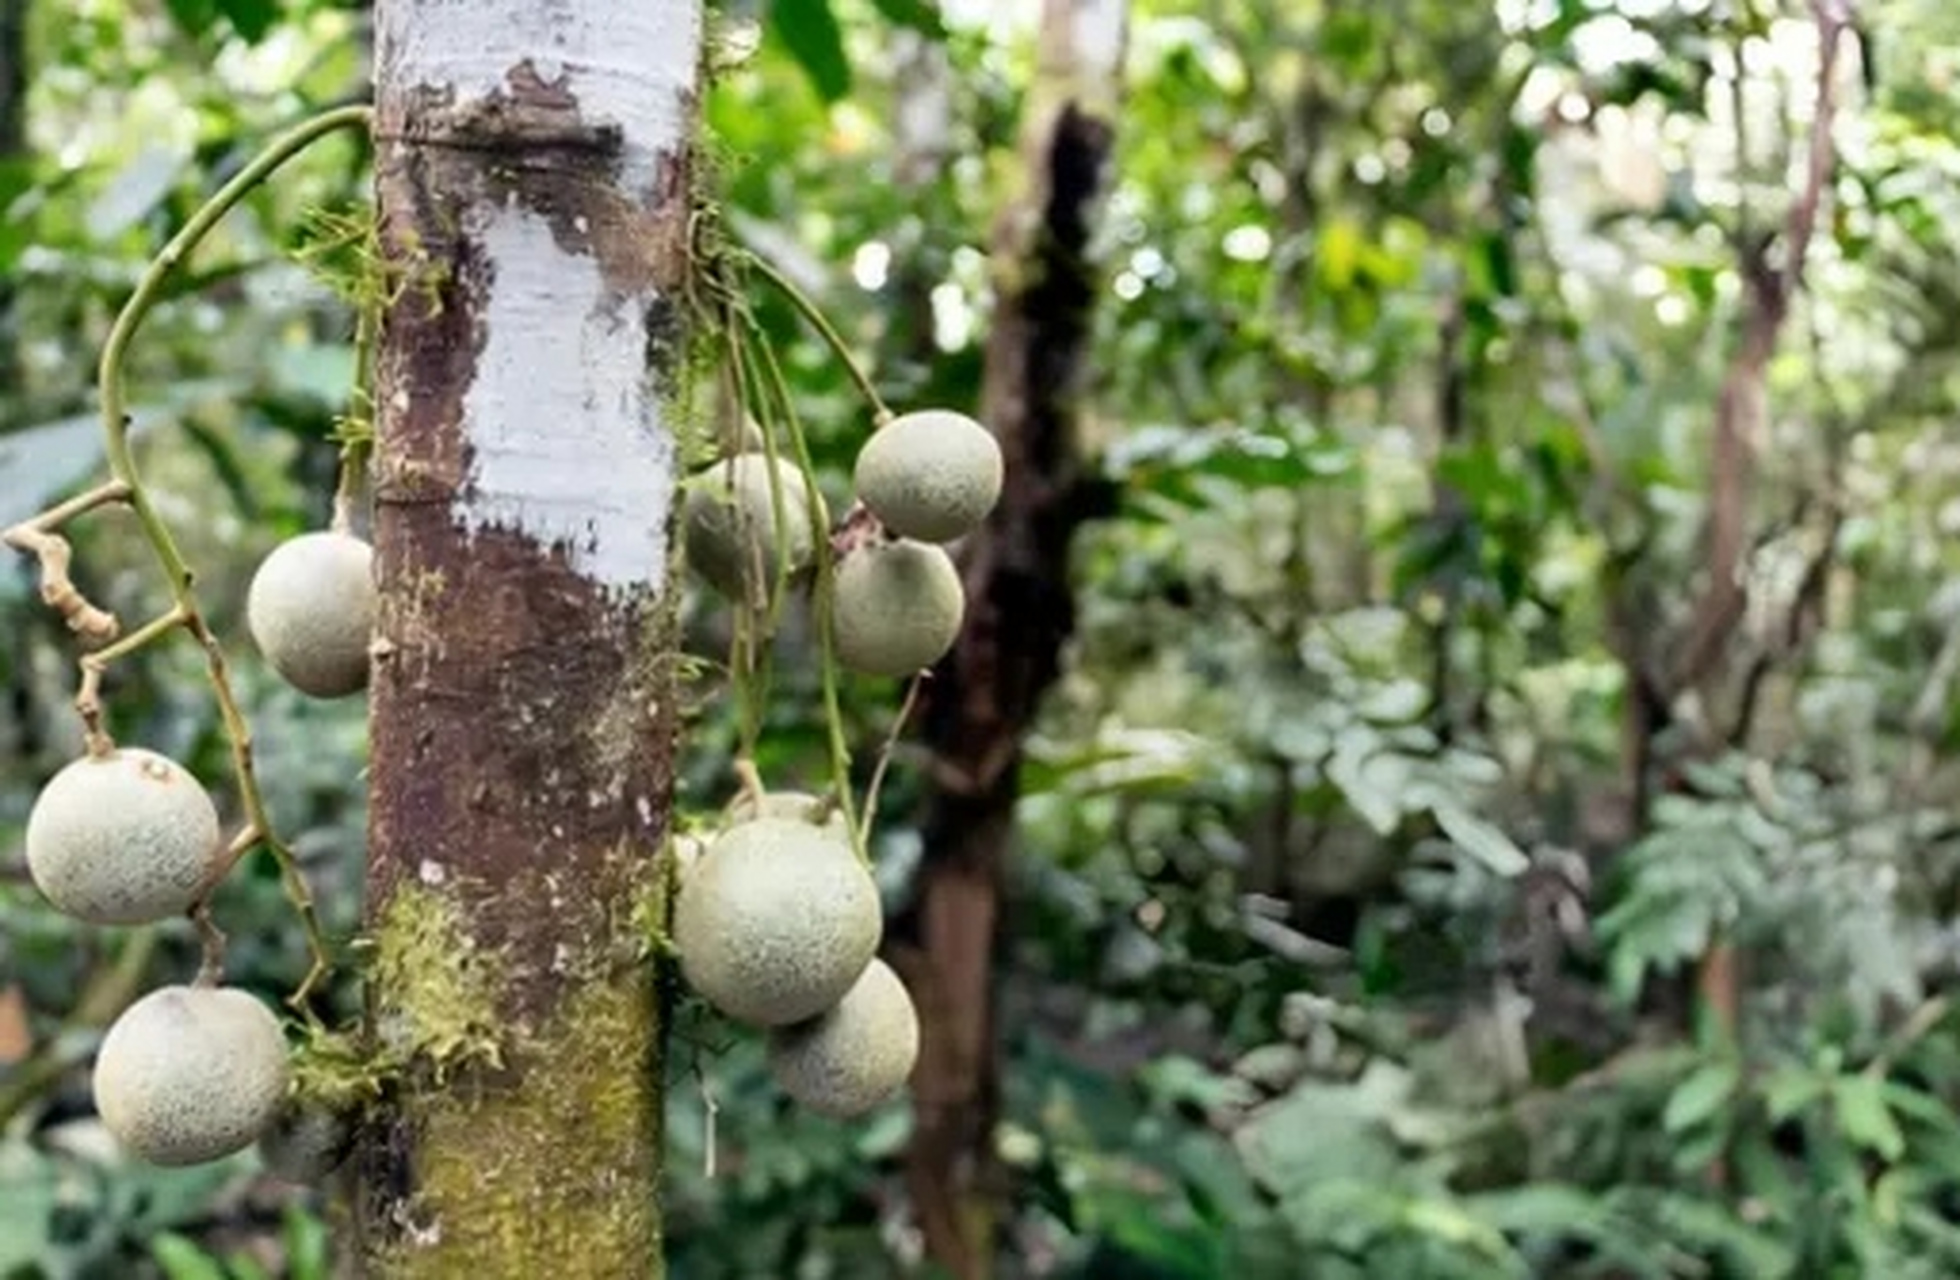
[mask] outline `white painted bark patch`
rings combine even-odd
[[[623,136],[620,178],[635,196],[651,195],[659,155],[688,141],[688,104],[695,92],[703,20],[700,0],[385,0],[376,7],[377,83],[399,92],[418,86],[450,92],[459,107],[507,92],[511,73],[528,61],[540,80],[572,94],[587,125],[616,125]]]
[[[478,212],[465,229],[485,261],[484,345],[463,404],[462,429],[472,468],[453,506],[457,523],[474,534],[493,529],[515,532],[563,553],[573,568],[608,589],[665,586],[666,523],[676,484],[676,448],[647,366],[648,314],[658,300],[650,289],[626,295],[607,289],[593,258],[561,243],[542,219],[516,206]],[[376,9],[377,87],[383,102],[417,101],[418,90],[435,95],[456,113],[504,96],[529,75],[574,99],[583,124],[617,128],[621,145],[614,177],[630,200],[649,205],[670,195],[656,189],[664,158],[689,147],[702,27],[701,0],[381,0]]]
[[[646,367],[648,299],[609,291],[593,257],[562,249],[546,220],[516,205],[495,212],[474,233],[489,271],[478,365],[463,402],[463,431],[473,468],[455,502],[454,515],[473,534],[489,529],[514,531],[562,552],[575,570],[609,589],[664,585],[667,546],[663,517],[672,500],[676,478],[675,446]]]

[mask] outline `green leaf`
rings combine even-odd
[[[1807,1108],[1822,1096],[1826,1087],[1824,1079],[1811,1071],[1795,1068],[1781,1068],[1769,1075],[1762,1089],[1763,1101],[1770,1120],[1774,1123],[1782,1123]]]
[[[1529,867],[1529,858],[1501,830],[1454,804],[1438,803],[1432,807],[1432,813],[1448,838],[1460,849],[1498,876],[1508,878],[1518,875]]]
[[[280,17],[280,5],[277,0],[218,0],[218,7],[240,37],[251,43],[256,43],[269,33]]]
[[[1668,1133],[1679,1133],[1698,1126],[1715,1116],[1732,1097],[1741,1081],[1738,1065],[1732,1061],[1714,1061],[1705,1064],[1689,1075],[1671,1094],[1663,1112],[1662,1125]]]
[[[1670,1272],[1634,1222],[1624,1220],[1584,1190],[1556,1183],[1537,1183],[1475,1196],[1470,1202],[1479,1218],[1507,1234],[1554,1245],[1567,1240],[1583,1240],[1625,1275],[1650,1280],[1668,1280]]]
[[[298,1204],[288,1204],[284,1213],[285,1225],[284,1238],[290,1280],[329,1280],[330,1273],[328,1233],[324,1222]]]
[[[10,1141],[0,1148],[0,1277],[34,1273],[31,1269],[47,1260],[53,1248],[52,1224],[59,1202],[59,1176],[53,1163],[22,1142]]]
[[[840,28],[828,0],[774,0],[769,9],[769,25],[791,55],[802,67],[819,95],[828,103],[839,101],[851,93],[852,75]]]
[[[167,0],[167,7],[181,30],[192,36],[202,36],[213,24],[218,16],[218,8],[213,0]]]
[[[1882,1078],[1862,1073],[1838,1078],[1832,1092],[1840,1130],[1848,1141],[1889,1161],[1898,1159],[1904,1152],[1904,1138],[1884,1096]]]
[[[151,1243],[152,1255],[161,1268],[168,1280],[232,1280],[227,1271],[219,1260],[208,1254],[192,1241],[175,1233],[166,1232],[155,1237]]]
[[[936,5],[927,0],[873,0],[874,7],[889,21],[896,25],[917,31],[934,39],[944,39],[947,33],[943,20]]]

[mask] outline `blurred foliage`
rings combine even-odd
[[[1770,379],[1747,566],[1753,606],[1730,640],[1750,678],[1720,702],[1685,692],[1658,729],[1648,802],[1629,779],[1629,638],[1678,631],[1703,570],[1710,422],[1746,297],[1735,246],[1775,231],[1797,182],[1814,87],[1808,6],[1620,0],[1173,5],[1135,4],[1115,189],[1096,251],[1108,274],[1083,429],[1123,502],[1077,544],[1078,632],[1028,758],[1001,985],[1005,1118],[994,1142],[1014,1181],[1005,1244],[1017,1274],[1060,1277],[1936,1277],[1960,1274],[1960,1060],[1950,999],[1957,975],[1960,452],[1950,426],[1960,394],[1960,12],[1940,0],[1868,0],[1841,92],[1840,164]],[[1021,182],[1013,146],[1033,55],[1024,8],[834,0],[723,9],[707,154],[734,232],[823,299],[896,404],[976,403],[990,291],[989,227]],[[139,269],[198,199],[273,127],[364,90],[366,16],[324,0],[35,5],[27,155],[0,157],[0,274],[12,287],[0,424],[0,520],[13,520],[93,474],[92,352]],[[132,943],[54,917],[24,882],[18,832],[36,786],[77,749],[64,642],[18,564],[0,583],[0,1093],[50,1062],[54,1081],[0,1138],[0,1275],[324,1276],[323,1199],[272,1184],[249,1159],[169,1175],[120,1161],[89,1113],[79,997]],[[145,460],[230,638],[250,567],[280,536],[323,518],[350,364],[348,316],[292,262],[307,211],[362,199],[366,154],[337,142],[247,202],[149,326],[131,377]],[[769,1086],[759,1045],[684,1006],[672,1057],[668,1235],[674,1274],[689,1280],[926,1275],[897,1162],[910,1126],[903,1105],[849,1127],[801,1115]],[[340,939],[356,925],[363,826],[360,709],[311,706],[239,663],[274,815],[296,839]],[[224,776],[215,718],[191,655],[174,648],[117,669],[116,730]],[[841,372],[774,296],[758,296],[836,502],[866,417]],[[238,978],[270,994],[291,987],[305,962],[269,868],[255,864],[220,897]],[[773,785],[821,786],[824,742],[809,661],[780,664],[760,764]],[[83,583],[126,617],[154,613],[162,596],[126,522],[106,516],[80,539]],[[702,814],[727,796],[734,715],[706,689],[690,739],[681,807]],[[912,818],[923,763],[902,748],[881,810],[880,879],[896,901],[921,853]],[[859,760],[869,762],[897,704],[885,682],[847,685]],[[191,968],[195,941],[174,925],[134,958],[152,981]],[[1731,949],[1736,1016],[1707,1007],[1694,974],[1713,948]],[[936,93],[947,107],[924,154],[893,122]],[[727,642],[710,607],[690,611],[691,643],[712,656]]]

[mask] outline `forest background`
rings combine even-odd
[[[920,1211],[938,1198],[982,1213],[997,1274],[1054,1277],[1943,1277],[1960,1274],[1960,932],[1960,700],[1960,9],[1942,0],[1499,0],[1236,0],[1200,8],[1136,0],[1081,253],[1089,333],[1055,377],[1069,430],[1040,462],[1069,480],[1055,578],[1013,635],[1061,647],[1016,742],[1018,795],[994,863],[1002,924],[982,960],[992,1011],[959,1151],[925,1152],[907,1101],[848,1126],[789,1110],[767,1080],[759,1044],[698,1019],[676,1029],[669,1096],[668,1255],[677,1278],[917,1276],[949,1256]],[[1027,104],[1043,83],[1038,5],[786,0],[715,13],[704,167],[731,233],[819,298],[891,401],[981,408],[1010,226],[1031,186]],[[276,128],[367,92],[370,16],[328,0],[0,0],[0,526],[91,480],[100,466],[92,355],[140,270],[199,200]],[[196,957],[188,924],[111,936],[54,915],[26,882],[19,833],[36,788],[79,749],[66,640],[23,559],[0,575],[0,1276],[327,1277],[329,1204],[264,1176],[251,1158],[169,1173],[119,1159],[90,1112],[86,1065],[108,1010]],[[308,269],[310,248],[367,195],[369,150],[339,139],[252,196],[159,309],[129,373],[146,469],[231,634],[252,567],[278,539],[323,522],[353,355],[348,310]],[[309,703],[241,663],[268,798],[343,939],[357,928],[365,824],[360,707]],[[116,714],[131,734],[219,777],[226,749],[193,652],[171,649],[118,669]],[[929,725],[899,746],[873,852],[898,929],[946,859],[921,833],[940,776]],[[756,298],[837,493],[867,422],[844,374],[778,299]],[[225,887],[234,981],[275,993],[307,968],[270,868]],[[826,731],[815,676],[784,663],[758,763],[775,783],[823,783]],[[90,592],[127,617],[159,611],[145,550],[112,520],[78,540]],[[729,792],[734,715],[709,702],[688,728],[681,808],[705,813]],[[896,708],[887,683],[851,683],[844,704],[859,758],[874,758]]]

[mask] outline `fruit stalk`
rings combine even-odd
[[[842,364],[873,412],[874,431],[893,417],[870,379],[830,320],[799,287],[770,262],[751,251],[745,257],[746,265],[779,292],[817,333]]]
[[[67,521],[98,507],[128,500],[131,487],[118,479],[84,492],[0,533],[0,541],[38,557],[42,578],[40,590],[44,602],[61,614],[65,624],[85,643],[101,644],[115,639],[120,625],[112,613],[93,605],[78,591],[68,573],[73,551],[68,541],[53,531]]]
[[[200,207],[154,259],[118,315],[102,351],[98,379],[108,464],[164,573],[170,594],[181,616],[177,623],[190,631],[205,652],[207,672],[231,749],[236,782],[249,827],[279,865],[282,881],[305,932],[312,968],[287,1003],[311,1020],[307,999],[332,966],[305,881],[289,848],[273,832],[255,775],[250,732],[232,690],[222,647],[201,614],[194,590],[194,576],[143,484],[130,447],[122,381],[122,365],[136,333],[172,273],[247,193],[317,140],[343,128],[367,128],[373,115],[370,107],[359,104],[322,113],[279,136]]]
[[[815,572],[812,602],[820,650],[821,680],[834,789],[857,856],[868,863],[869,855],[856,815],[850,783],[850,751],[843,723],[832,632],[832,604],[834,592],[835,562],[828,539],[817,539],[813,557]],[[769,386],[792,425],[791,435],[800,467],[809,483],[814,484],[815,469],[804,434],[795,428],[793,398],[780,364],[753,317],[747,317],[762,355],[760,363]]]
[[[111,754],[115,746],[113,739],[102,726],[103,708],[100,696],[100,680],[110,663],[128,655],[187,623],[191,613],[178,603],[165,613],[98,651],[84,655],[80,660],[81,679],[74,705],[84,724],[86,750],[93,756],[103,758]]]

